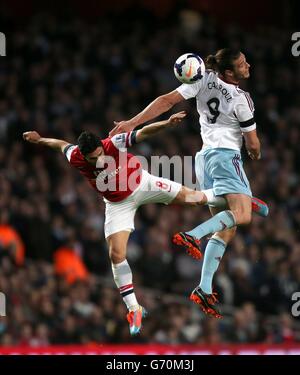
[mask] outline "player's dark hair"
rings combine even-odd
[[[90,132],[86,131],[83,131],[78,138],[77,143],[78,143],[78,147],[81,153],[85,156],[90,153],[94,151],[97,147],[101,146],[102,148],[102,144],[100,138],[94,134]]]
[[[241,52],[237,49],[228,48],[224,48],[217,51],[218,52],[214,55],[209,55],[205,60],[205,65],[207,69],[211,69],[223,75],[224,75],[226,70],[234,70],[234,67],[233,62],[237,59],[239,58]]]

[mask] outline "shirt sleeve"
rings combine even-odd
[[[64,153],[64,154],[70,163],[72,153],[76,146],[72,144],[70,144],[66,146],[63,151]]]
[[[256,123],[254,117],[254,105],[252,100],[249,94],[245,93],[240,96],[238,103],[236,105],[235,110],[235,114],[240,124],[240,128],[242,132],[249,132],[256,129]]]
[[[184,99],[189,99],[195,97],[203,90],[205,86],[209,76],[210,76],[208,71],[206,71],[203,77],[198,81],[194,83],[190,84],[183,84],[179,86],[176,90],[182,95]]]
[[[203,83],[204,79],[202,78],[200,81],[192,84],[183,84],[176,88],[177,91],[182,95],[184,99],[189,99],[195,97],[200,92],[203,87]]]
[[[124,150],[136,144],[136,135],[137,131],[132,131],[130,132],[117,134],[111,138],[111,142],[115,145],[114,146],[120,150]]]

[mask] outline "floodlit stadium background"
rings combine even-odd
[[[0,57],[0,291],[6,295],[6,317],[0,317],[0,353],[209,353],[213,354],[266,353],[300,354],[300,319],[292,316],[292,294],[300,291],[300,191],[299,187],[300,137],[300,57],[293,57],[291,35],[298,30],[296,16],[300,11],[297,1],[280,1],[274,9],[271,1],[253,3],[205,1],[125,1],[97,2],[69,1],[51,8],[38,8],[35,1],[27,1],[26,6],[11,0],[2,2],[0,14],[0,31],[6,34],[7,57]],[[150,312],[141,335],[135,338],[130,337],[123,302],[113,282],[103,231],[104,204],[60,153],[23,143],[21,135],[26,130],[38,130],[42,135],[66,139],[73,143],[82,129],[90,129],[105,138],[115,120],[129,119],[156,97],[177,87],[173,72],[173,63],[180,54],[192,51],[204,56],[226,46],[237,46],[245,53],[251,65],[251,78],[242,87],[251,93],[256,107],[256,118],[263,148],[263,160],[256,164],[245,157],[245,165],[254,195],[267,201],[270,206],[270,216],[266,219],[255,216],[251,225],[238,230],[238,234],[227,250],[215,279],[225,317],[221,320],[206,318],[187,298],[199,281],[201,265],[173,246],[169,240],[174,232],[190,228],[210,217],[207,209],[187,209],[151,205],[140,208],[136,217],[136,228],[128,247],[128,259],[133,271],[136,292],[140,301]],[[187,110],[189,115],[181,129],[173,130],[135,148],[135,152],[142,155],[194,155],[201,146],[196,108],[192,100],[175,108]],[[56,275],[65,266],[74,268],[65,276]],[[61,256],[69,259],[61,263]]]

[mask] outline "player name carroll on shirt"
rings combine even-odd
[[[118,134],[111,138],[107,138],[101,141],[104,152],[104,157],[101,156],[102,160],[98,160],[97,165],[91,164],[85,160],[77,145],[68,145],[64,151],[67,158],[71,165],[78,169],[81,174],[85,177],[93,188],[105,198],[109,201],[114,202],[121,201],[127,197],[140,185],[142,169],[139,159],[132,154],[127,152],[127,147],[132,146],[135,142],[135,136],[136,132],[131,132]]]
[[[227,102],[230,102],[233,98],[228,91],[221,83],[217,84],[216,82],[208,82],[207,86],[209,90],[210,89],[216,89],[220,91],[225,98]]]
[[[242,90],[236,85],[224,81],[219,77],[217,73],[211,70],[206,70],[202,79],[192,84],[183,84],[176,89],[185,99],[196,98],[197,108],[199,115],[199,119],[202,139],[204,148],[226,148],[240,151],[243,141],[242,134],[256,129],[256,125],[254,117],[254,105],[249,93]]]

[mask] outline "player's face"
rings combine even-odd
[[[234,64],[234,73],[235,79],[239,80],[241,79],[245,79],[249,78],[250,74],[249,71],[250,65],[246,60],[245,54],[241,53],[238,59],[235,60],[233,66]]]
[[[104,156],[104,151],[102,147],[100,146],[99,146],[92,152],[86,155],[85,158],[90,164],[96,165],[98,160],[101,156]]]

